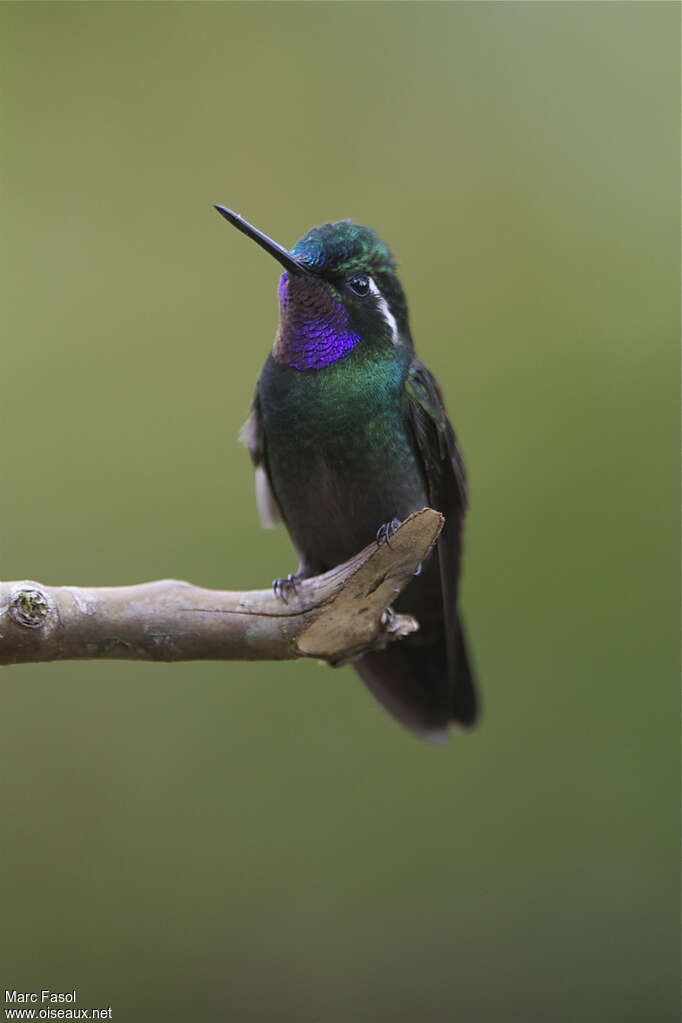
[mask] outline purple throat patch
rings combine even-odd
[[[335,298],[331,286],[316,278],[291,276],[286,272],[281,275],[279,286],[280,322],[273,349],[273,356],[276,361],[301,371],[322,369],[346,357],[359,342],[361,338],[350,330],[348,316],[343,304]]]

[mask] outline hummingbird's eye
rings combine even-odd
[[[348,280],[348,284],[352,291],[359,296],[363,296],[367,295],[370,289],[370,278],[365,274],[356,274]]]

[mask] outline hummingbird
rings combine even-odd
[[[259,377],[251,410],[241,434],[255,468],[257,506],[265,528],[284,522],[300,560],[296,573],[274,582],[275,593],[286,601],[298,581],[335,568],[376,538],[389,538],[402,519],[428,505],[441,512],[446,520],[435,550],[396,601],[395,610],[416,616],[420,630],[382,650],[367,652],[352,664],[373,695],[404,726],[424,739],[442,741],[451,725],[473,727],[478,715],[477,687],[457,602],[467,490],[464,464],[437,382],[415,353],[409,325],[407,303],[390,250],[373,230],[346,219],[312,228],[289,251],[227,207],[214,206],[226,220],[269,253],[283,268],[279,282],[279,321],[272,348]]]

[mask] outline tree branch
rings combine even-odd
[[[388,610],[434,546],[445,520],[439,512],[426,508],[407,517],[387,542],[373,543],[344,564],[320,576],[296,583],[297,593],[289,592],[286,604],[269,590],[240,592],[208,590],[181,581],[166,580],[125,587],[48,587],[32,581],[0,583],[0,665],[71,659],[134,659],[162,661],[287,659],[307,656],[325,659],[334,665],[348,662],[367,650],[380,648],[418,629],[418,623],[410,615],[396,615]]]

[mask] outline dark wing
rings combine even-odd
[[[430,505],[445,515],[445,524],[437,545],[446,642],[452,703],[456,718],[466,724],[472,723],[476,715],[476,701],[472,671],[469,665],[465,638],[457,614],[457,595],[460,570],[463,519],[467,505],[467,494],[465,470],[453,429],[448,419],[440,389],[432,375],[416,358],[410,365],[405,382],[405,416],[422,463]]]
[[[433,506],[445,513],[445,508],[458,509],[460,519],[467,507],[467,493],[465,469],[452,426],[448,419],[440,389],[431,373],[419,360],[414,359],[409,367],[405,383],[406,415],[422,459],[430,498],[439,502]]]
[[[264,528],[272,528],[282,520],[282,515],[271,485],[268,471],[265,438],[258,393],[256,391],[249,416],[240,432],[239,438],[244,443],[248,450],[255,469],[255,481],[257,506],[261,523]]]

